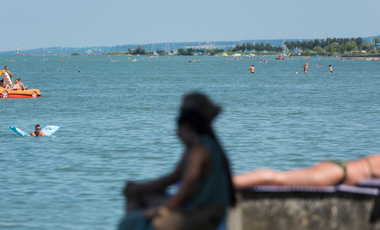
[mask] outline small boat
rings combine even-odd
[[[36,89],[22,90],[21,87],[17,87],[19,88],[15,90],[2,87],[1,85],[0,88],[0,98],[36,98],[41,96],[40,90]],[[0,74],[5,84],[11,86],[9,87],[13,87],[13,83],[10,77],[7,72],[3,70],[2,72],[0,69]]]
[[[372,58],[372,61],[379,61],[379,58]]]
[[[40,90],[36,89],[24,90],[24,91],[19,88],[16,90],[4,89],[6,88],[0,87],[0,93],[1,97],[0,98],[36,98],[41,96]]]
[[[284,60],[285,59],[282,55],[281,53],[280,56],[275,58],[275,59],[280,60]]]
[[[199,62],[201,61],[197,58],[196,60],[191,60],[188,62]]]

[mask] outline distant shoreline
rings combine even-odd
[[[18,57],[27,56],[44,56],[59,57],[66,56],[64,57],[72,56],[70,57],[81,56],[89,57],[94,56],[127,56],[129,55],[113,54],[83,54],[79,55],[63,54],[25,54],[23,55],[11,55],[14,56],[20,56]],[[319,57],[328,58],[335,58],[356,59],[362,59],[375,58],[379,58],[380,56],[379,55],[357,56],[343,56],[345,57],[339,56],[330,56],[322,55]],[[289,58],[297,57],[308,58],[315,56],[313,55],[295,55],[291,56],[283,56]],[[203,55],[187,55],[189,56],[183,55],[168,55],[168,57],[172,56],[181,57],[179,56],[186,57],[194,57],[205,56]],[[255,57],[270,56],[278,56],[280,55],[270,54],[255,54]],[[229,56],[223,56],[219,55],[219,57],[235,57],[231,55]],[[136,55],[130,55],[130,57],[139,57]],[[150,55],[141,55],[141,54],[138,56],[152,56]],[[165,55],[159,55],[163,57]],[[213,56],[208,56],[211,57]],[[240,56],[243,57],[245,56]]]

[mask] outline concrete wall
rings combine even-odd
[[[331,230],[335,229],[354,230],[371,230],[380,229],[380,196],[375,196],[344,193],[333,193],[328,194],[324,193],[298,192],[279,193],[263,192],[238,192],[238,203],[236,207],[229,212],[228,225],[228,230],[315,230]]]

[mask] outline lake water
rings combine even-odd
[[[263,167],[267,167],[282,170],[309,166],[324,160],[348,160],[379,152],[380,148],[380,62],[359,60],[310,59],[308,73],[302,74],[302,65],[307,61],[300,58],[284,60],[274,60],[271,56],[266,64],[256,58],[224,61],[223,57],[200,57],[201,63],[190,63],[183,57],[160,57],[156,58],[138,57],[136,63],[125,57],[117,57],[121,62],[108,62],[109,57],[74,57],[59,61],[59,57],[22,57],[0,56],[0,64],[9,66],[11,73],[31,88],[41,89],[42,97],[35,99],[0,99],[0,141],[0,229],[114,229],[123,214],[124,201],[121,192],[126,180],[145,181],[170,172],[180,158],[183,148],[175,134],[175,122],[182,95],[193,90],[203,91],[224,108],[214,125],[217,133],[230,159],[234,174]],[[36,124],[61,126],[53,137],[21,137],[11,131],[8,126],[16,126],[30,134]],[[256,74],[250,74],[249,67],[252,63],[256,66]],[[334,73],[328,74],[328,64],[333,65]],[[324,68],[316,68],[315,64],[323,64]]]

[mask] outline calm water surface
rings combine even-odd
[[[152,59],[140,56],[136,62],[132,62],[126,57],[118,57],[121,62],[109,62],[107,57],[66,58],[60,62],[58,57],[22,57],[0,56],[0,64],[9,66],[15,77],[20,77],[26,86],[41,89],[42,97],[35,99],[0,99],[0,135],[1,139],[0,158],[0,229],[114,229],[123,214],[123,199],[121,192],[125,180],[145,181],[167,173],[173,168],[180,157],[183,148],[175,134],[175,122],[182,95],[193,90],[202,90],[223,106],[224,111],[215,122],[215,129],[230,159],[234,173],[240,173],[262,167],[268,167],[281,170],[309,166],[324,160],[344,160],[355,159],[380,150],[380,73],[380,62],[322,59],[310,58],[308,74],[302,74],[302,66],[306,61],[299,59],[279,61],[269,57],[267,65],[255,58],[247,60],[229,60],[226,64],[223,57],[200,57],[201,63],[190,63],[183,57],[160,57]],[[21,137],[11,131],[8,126],[16,126],[27,132],[34,131],[34,124],[61,126],[53,137]],[[251,64],[255,65],[257,74],[248,73]],[[328,64],[334,67],[334,74],[328,74]],[[324,68],[316,68],[315,64],[323,64]]]

